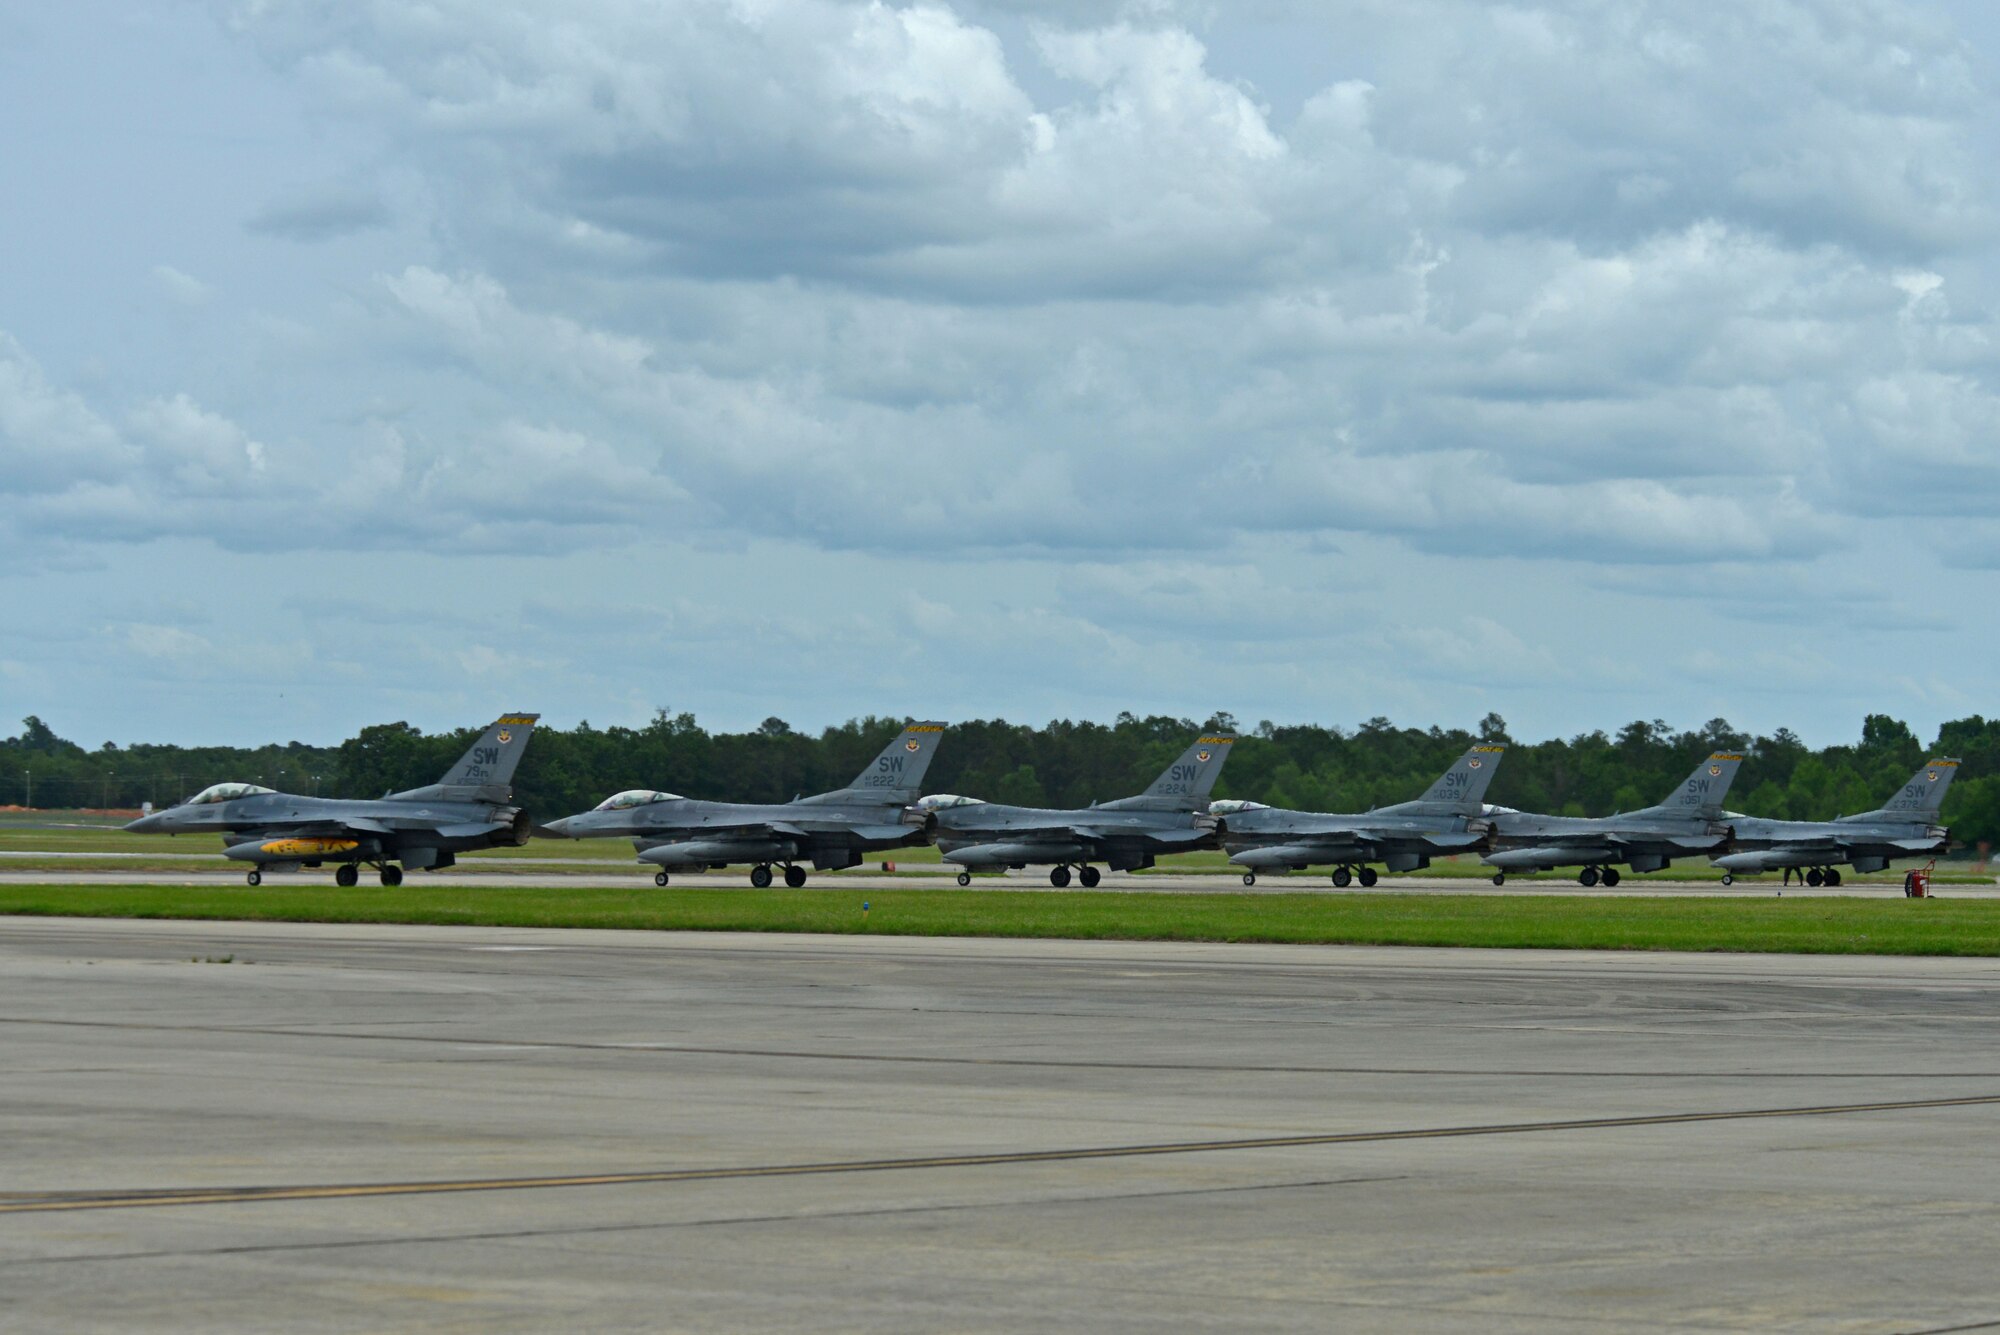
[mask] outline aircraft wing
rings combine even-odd
[[[1078,826],[1064,832],[1073,837],[1101,843],[1151,843],[1172,845],[1181,844],[1193,845],[1207,841],[1212,831],[1193,828],[1170,829],[1153,827],[1109,828],[1098,826]]]
[[[351,835],[387,835],[395,832],[392,826],[380,821],[361,817],[353,818],[287,822],[259,828],[256,836],[262,838],[281,838],[286,837],[309,838],[341,837]]]
[[[1697,853],[1714,850],[1723,840],[1723,836],[1714,834],[1690,834],[1682,835],[1655,833],[1639,835],[1623,834],[1613,831],[1583,842],[1607,844],[1621,850],[1663,849],[1687,853]],[[1548,843],[1560,847],[1572,841],[1553,839]]]
[[[1082,827],[1065,824],[1051,824],[1038,827],[1019,826],[965,831],[949,831],[948,837],[962,842],[984,844],[1073,840],[1081,838],[1108,839],[1120,837],[1120,833],[1096,827]]]
[[[846,822],[805,820],[798,822],[757,819],[745,819],[682,824],[650,830],[637,837],[651,844],[717,837],[759,837],[807,839],[815,832],[839,832],[851,828]]]

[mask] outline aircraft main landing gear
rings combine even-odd
[[[1378,883],[1379,875],[1373,867],[1364,866],[1358,869],[1356,877],[1363,888],[1372,888]]]
[[[956,879],[959,886],[966,887],[970,885],[971,881],[970,871],[962,870],[958,872]]]
[[[754,867],[750,874],[750,880],[753,887],[760,889],[768,888],[772,882],[772,872],[770,866],[761,864]]]
[[[246,881],[249,886],[254,887],[259,886],[262,881],[262,875],[260,870],[254,868],[246,874]]]
[[[787,887],[795,889],[803,887],[807,881],[806,868],[793,864],[785,867],[784,878]]]
[[[1828,868],[1825,872],[1825,885],[1829,887],[1837,887],[1841,885],[1842,879],[1840,871],[1836,868]]]
[[[1079,871],[1078,878],[1083,888],[1095,888],[1100,882],[1101,874],[1097,868],[1085,864]]]
[[[1353,877],[1352,871],[1347,866],[1341,866],[1332,871],[1330,879],[1332,884],[1337,888],[1346,888],[1351,884]]]
[[[1597,868],[1593,866],[1584,866],[1578,874],[1578,880],[1581,885],[1587,888],[1596,886],[1599,880],[1599,876]]]
[[[1064,888],[1069,885],[1071,878],[1070,869],[1065,865],[1059,865],[1053,867],[1049,874],[1050,884],[1056,888]]]
[[[352,863],[344,863],[337,868],[335,874],[335,882],[337,886],[344,888],[351,888],[358,884],[359,870],[358,864]]]
[[[395,887],[403,883],[403,869],[395,864],[383,863],[379,869],[379,875],[380,883],[386,887]]]
[[[1602,882],[1607,888],[1617,886],[1622,878],[1620,872],[1615,868],[1607,867],[1602,870],[1601,876]]]

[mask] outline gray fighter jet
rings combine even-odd
[[[1616,886],[1622,878],[1616,864],[1625,864],[1638,873],[1668,868],[1673,858],[1721,850],[1729,834],[1722,802],[1742,762],[1742,755],[1717,752],[1701,762],[1665,801],[1654,806],[1598,819],[1531,814],[1498,807],[1489,809],[1496,849],[1481,860],[1496,868],[1491,883],[1503,885],[1507,871],[1580,866],[1578,881],[1585,886]]]
[[[1505,754],[1505,746],[1482,743],[1469,748],[1419,799],[1356,814],[1301,812],[1235,800],[1212,803],[1209,810],[1219,821],[1221,845],[1232,853],[1231,862],[1244,868],[1243,884],[1254,886],[1258,870],[1300,870],[1333,863],[1332,884],[1343,888],[1357,878],[1364,887],[1376,885],[1378,874],[1368,863],[1382,861],[1392,873],[1427,868],[1432,855],[1471,851],[1484,847],[1488,828],[1481,816],[1483,796]]]
[[[141,817],[124,827],[132,832],[179,834],[217,833],[225,838],[224,856],[254,864],[246,877],[250,886],[260,885],[263,872],[336,864],[335,882],[344,888],[358,883],[360,864],[374,865],[384,886],[400,885],[404,868],[439,870],[454,865],[456,851],[526,844],[532,829],[528,814],[512,804],[511,781],[539,715],[509,713],[493,723],[439,783],[371,800],[323,798],[285,794],[247,783],[217,783],[176,806]]]
[[[1102,860],[1114,870],[1132,870],[1152,866],[1157,855],[1215,846],[1215,821],[1206,814],[1210,794],[1235,737],[1202,736],[1141,795],[1070,810],[1023,808],[952,795],[927,798],[914,809],[934,835],[946,861],[960,865],[959,885],[970,884],[970,868],[994,869],[1053,863],[1049,881],[1058,888],[1069,884],[1074,866],[1084,887],[1095,887],[1101,875],[1090,863]]]
[[[630,790],[610,796],[593,810],[551,822],[536,833],[572,838],[631,837],[641,861],[657,865],[656,884],[667,885],[670,870],[693,871],[751,862],[751,884],[762,889],[772,884],[772,865],[782,866],[786,885],[796,888],[806,884],[805,860],[821,871],[858,866],[865,853],[927,842],[921,824],[905,820],[906,809],[915,801],[945,726],[941,722],[911,724],[846,788],[779,804],[741,804],[690,799],[666,791]]]
[[[1732,815],[1729,851],[1711,860],[1724,870],[1723,884],[1733,883],[1735,874],[1802,868],[1809,886],[1841,884],[1840,863],[1863,873],[1884,870],[1891,860],[1939,853],[1947,847],[1948,830],[1938,823],[1941,804],[1959,765],[1957,758],[1938,758],[1927,761],[1883,808],[1824,822],[1775,820]]]

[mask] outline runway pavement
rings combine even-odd
[[[2000,964],[1990,960],[1600,954],[5,919],[0,937],[0,1327],[241,1329],[1442,1330],[1650,1328],[1932,1331],[2000,1322],[1991,1240],[2000,1230]]]

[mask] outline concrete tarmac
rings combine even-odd
[[[1622,1329],[1937,1331],[2000,1324],[2000,1283],[1988,1251],[2000,1225],[2000,963],[1987,960],[1523,952],[21,919],[0,919],[0,1326],[12,1329],[1315,1330]]]

